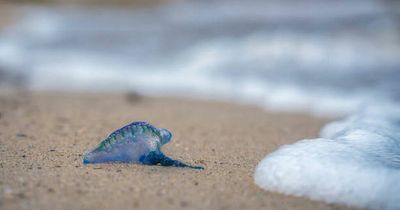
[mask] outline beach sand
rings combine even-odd
[[[21,92],[0,93],[0,209],[144,209],[148,210],[163,209],[169,210],[184,209],[285,209],[289,210],[296,209],[346,209],[348,208],[265,191],[254,185],[253,175],[256,164],[267,154],[282,145],[292,143],[299,139],[316,137],[320,127],[328,120],[313,118],[304,114],[271,113],[255,107],[212,101],[199,101],[190,99],[141,97],[134,94],[66,93]],[[173,140],[163,148],[164,153],[172,157],[193,164],[206,166],[204,171],[169,167],[128,164],[120,164],[82,165],[82,156],[85,151],[94,147],[112,131],[133,121],[148,121],[156,126],[169,129],[174,135]]]

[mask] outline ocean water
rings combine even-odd
[[[25,7],[19,21],[0,32],[0,86],[22,86],[36,90],[109,91],[133,91],[150,95],[167,95],[212,98],[258,105],[272,111],[306,112],[319,116],[331,116],[345,119],[326,125],[321,131],[321,138],[301,141],[295,144],[282,147],[261,161],[255,172],[256,184],[267,190],[308,197],[313,199],[373,209],[399,209],[396,199],[400,193],[400,186],[394,182],[399,177],[400,83],[400,12],[395,2],[372,0],[331,1],[316,0],[268,1],[208,0],[204,1],[182,1],[153,8],[130,9],[116,8],[63,8]]]

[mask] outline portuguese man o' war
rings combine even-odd
[[[134,122],[113,132],[95,148],[84,155],[83,162],[85,164],[112,163],[114,162],[121,163],[135,163],[147,165],[156,165],[182,167],[186,167],[196,169],[205,169],[201,166],[192,166],[177,160],[172,159],[163,154],[161,147],[170,141],[172,137],[171,132],[165,129],[156,127],[146,122]]]

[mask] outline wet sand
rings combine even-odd
[[[102,94],[3,92],[0,97],[0,209],[164,209],[170,210],[183,209],[304,209],[348,209],[346,208],[265,191],[254,185],[253,174],[256,164],[268,153],[282,145],[294,142],[298,139],[316,137],[320,127],[328,120],[313,118],[303,114],[269,113],[255,107],[235,105],[221,102],[171,98],[153,98],[122,94]],[[157,126],[166,128],[174,133],[173,140],[163,148],[163,152],[172,157],[193,164],[203,165],[206,169],[202,171],[178,168],[124,164],[82,165],[82,156],[86,150],[91,149],[112,131],[132,121],[147,121]]]

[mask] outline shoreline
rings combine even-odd
[[[342,209],[348,208],[265,191],[254,184],[253,176],[255,167],[262,158],[282,145],[293,143],[299,139],[316,137],[321,126],[329,120],[311,117],[305,114],[267,112],[260,108],[221,102],[168,97],[151,97],[121,94],[42,92],[29,92],[23,91],[16,93],[0,93],[0,156],[2,171],[0,175],[1,196],[0,205],[3,209],[122,209],[126,208],[145,209],[156,209],[161,206],[166,209]],[[163,167],[122,164],[111,164],[84,166],[81,159],[83,153],[93,147],[112,131],[130,122],[145,120],[157,126],[169,129],[174,135],[173,140],[163,148],[165,154],[188,163],[204,165],[206,169],[202,171]]]

